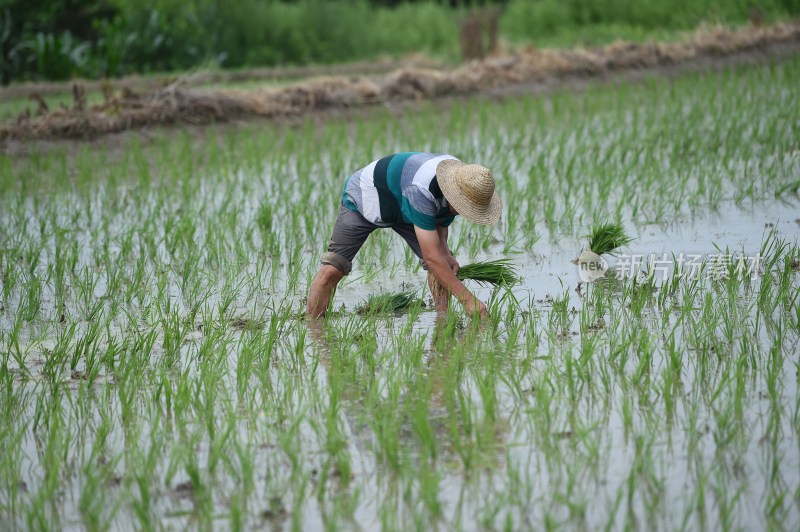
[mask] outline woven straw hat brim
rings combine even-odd
[[[495,190],[488,204],[484,205],[477,203],[467,196],[459,186],[456,177],[459,168],[466,165],[462,162],[455,160],[444,160],[437,167],[437,181],[441,190],[447,200],[456,210],[462,216],[471,222],[483,225],[490,225],[495,223],[499,220],[502,210],[502,201]]]

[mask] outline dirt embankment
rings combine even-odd
[[[395,60],[387,58],[343,64],[258,68],[224,71],[200,70],[182,74],[179,79],[183,87],[195,87],[217,83],[268,82],[305,79],[322,76],[346,76],[383,74],[403,68],[440,68],[441,64],[422,54],[411,54],[400,60]],[[174,75],[131,75],[116,79],[79,81],[86,91],[97,92],[106,90],[121,91],[153,91],[175,82],[179,77]],[[47,96],[62,94],[71,92],[75,81],[46,81],[44,82],[25,82],[5,87],[0,87],[0,99],[25,98],[32,94]]]
[[[432,68],[404,68],[379,76],[329,76],[301,82],[279,89],[245,91],[237,90],[206,90],[188,87],[179,79],[165,87],[139,92],[125,87],[119,95],[112,90],[105,91],[105,103],[91,106],[86,105],[82,85],[74,86],[74,102],[73,108],[41,112],[34,116],[24,115],[0,125],[0,140],[15,140],[92,137],[103,134],[161,124],[201,124],[253,117],[295,116],[327,109],[350,108],[388,102],[416,100],[511,88],[532,82],[581,77],[587,78],[641,69],[668,68],[699,60],[714,60],[728,56],[789,45],[793,54],[800,50],[800,20],[767,26],[750,26],[732,30],[721,27],[701,28],[685,41],[670,43],[616,43],[592,49],[554,50],[524,49],[514,53],[472,62],[451,70],[439,70]]]

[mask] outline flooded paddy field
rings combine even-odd
[[[173,130],[108,151],[87,147],[0,160],[0,529],[249,529],[719,529],[797,529],[800,524],[800,246],[800,90],[800,59],[758,66],[493,102],[478,99],[428,105],[399,118],[387,111],[359,121],[335,120],[292,128],[255,125],[210,130],[201,138]],[[331,315],[319,324],[303,319],[304,298],[332,229],[345,177],[377,156],[405,150],[443,151],[492,168],[505,206],[500,224],[482,228],[457,219],[451,229],[451,247],[462,264],[505,256],[513,260],[523,280],[503,290],[470,285],[489,304],[490,319],[472,322],[456,304],[445,318],[428,307],[384,316],[360,316],[354,311],[368,295],[399,290],[424,290],[424,271],[392,231],[376,231],[356,258],[353,273],[339,286]],[[619,219],[635,239],[612,258],[604,279],[582,284],[574,260],[584,249],[593,223]]]

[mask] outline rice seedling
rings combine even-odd
[[[473,280],[483,284],[488,284],[496,286],[510,286],[520,281],[516,268],[509,259],[498,259],[496,260],[476,262],[460,267],[456,277],[462,280]]]
[[[422,306],[423,302],[418,297],[416,292],[407,291],[394,293],[376,294],[370,296],[357,307],[356,312],[362,315],[370,315],[392,313],[403,311],[415,307]]]
[[[614,252],[619,248],[627,245],[634,239],[626,234],[625,230],[622,224],[617,222],[609,222],[603,223],[593,226],[591,233],[588,236],[589,240],[588,244],[589,250],[598,255],[610,254]]]

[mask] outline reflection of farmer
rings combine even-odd
[[[457,213],[477,224],[493,224],[500,218],[502,203],[495,190],[495,181],[491,172],[481,165],[464,163],[452,156],[413,152],[405,152],[385,157],[371,163],[351,176],[345,184],[340,209],[327,250],[322,257],[322,265],[309,290],[307,314],[312,317],[319,317],[325,312],[337,283],[350,272],[353,259],[371,232],[380,227],[390,227],[404,239],[428,271],[428,281],[437,311],[447,310],[450,293],[454,294],[469,314],[486,315],[486,306],[469,291],[456,277],[459,266],[447,245],[448,227]]]

